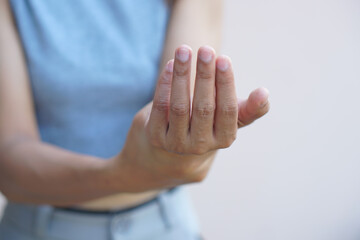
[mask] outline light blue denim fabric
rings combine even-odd
[[[159,195],[156,201],[128,212],[116,214],[106,214],[108,215],[70,212],[44,205],[40,206],[19,204],[11,203],[7,205],[0,227],[0,240],[199,240],[200,238],[198,225],[186,192],[182,188],[178,188],[171,192],[165,192]]]
[[[13,13],[26,58],[32,91],[37,122],[42,141],[76,152],[104,158],[109,158],[120,152],[124,144],[129,127],[136,112],[152,100],[168,21],[169,9],[165,0],[10,0]],[[193,239],[198,231],[195,214],[185,194],[181,189],[171,197],[159,196],[159,204],[137,210],[128,216],[119,216],[100,218],[80,216],[60,212],[49,206],[37,206],[9,203],[0,226],[0,240],[55,239],[88,239],[157,239]],[[163,214],[159,216],[159,206],[167,211],[160,210],[173,222],[169,230]],[[121,230],[124,224],[131,227]]]

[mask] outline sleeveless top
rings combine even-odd
[[[30,78],[37,122],[42,141],[76,152],[106,158],[114,156],[121,151],[134,116],[142,107],[152,100],[156,82],[169,13],[166,0],[10,0],[11,6],[27,62],[28,73]]]

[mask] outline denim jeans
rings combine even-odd
[[[199,229],[196,217],[186,191],[182,187],[178,187],[173,190],[161,193],[154,199],[144,204],[128,209],[107,213],[74,211],[45,205],[31,205],[19,204],[10,202],[6,207],[3,217],[0,224],[0,240],[96,240],[191,240],[200,239]]]

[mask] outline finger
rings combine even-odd
[[[247,125],[266,114],[269,110],[270,109],[270,105],[268,99],[269,93],[267,89],[265,88],[259,88],[255,90],[249,95],[249,96],[247,100],[239,101],[238,108],[239,108],[238,113],[238,126],[239,128]]]
[[[190,131],[191,137],[192,146],[197,148],[200,150],[210,143],[213,144],[213,126],[214,122],[215,100],[215,50],[210,47],[206,46],[200,48],[198,52],[197,67],[194,96],[191,119]],[[208,148],[203,150],[209,150]]]
[[[169,129],[167,135],[167,137],[172,145],[174,143],[185,144],[189,129],[190,109],[190,84],[191,62],[191,57],[192,53],[191,48],[185,45],[183,45],[176,50],[172,83],[170,101],[169,124]]]
[[[223,148],[225,147],[229,147],[236,138],[237,125],[238,111],[238,107],[233,72],[230,59],[226,56],[222,56],[217,58],[216,67],[216,102],[215,125],[215,136],[218,143],[219,147]]]
[[[160,75],[157,84],[154,96],[152,108],[149,120],[149,132],[152,139],[157,145],[161,145],[164,143],[167,129],[168,125],[168,117],[170,98],[171,87],[171,83],[173,71],[174,60],[170,60],[166,65],[164,69]]]

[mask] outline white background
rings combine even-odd
[[[360,0],[226,0],[223,53],[231,55],[237,78],[237,89],[240,97],[245,97],[253,89],[259,86],[266,86],[270,91],[271,109],[268,115],[245,129],[239,130],[237,140],[231,148],[220,153],[207,179],[200,185],[190,188],[201,219],[204,234],[207,240],[351,240],[360,239],[360,93]]]
[[[259,86],[266,86],[271,92],[271,110],[267,116],[248,127],[239,131],[238,138],[231,148],[220,152],[208,177],[202,184],[192,185],[190,189],[202,224],[203,232],[207,240],[351,240],[360,239],[360,118],[359,107],[360,69],[360,0],[227,0],[225,12],[223,52],[232,58],[237,78],[237,88],[239,96],[244,97],[253,89]]]

